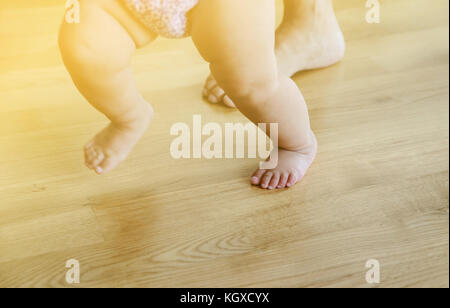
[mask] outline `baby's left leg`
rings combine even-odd
[[[316,140],[311,130],[307,108],[303,96],[294,82],[287,76],[279,72],[275,52],[275,4],[273,0],[202,0],[192,14],[192,37],[203,57],[210,63],[211,71],[221,86],[234,102],[239,110],[254,123],[279,123],[279,159],[278,166],[271,170],[257,170],[252,178],[252,184],[271,189],[289,187],[301,180],[313,161],[317,150]]]

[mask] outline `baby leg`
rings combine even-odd
[[[290,187],[302,179],[314,159],[317,149],[316,139],[310,128],[308,112],[303,96],[294,82],[287,76],[279,72],[275,53],[275,5],[273,0],[202,0],[192,14],[192,37],[201,54],[210,64],[212,73],[242,113],[255,123],[279,123],[279,165],[273,170],[257,170],[252,178],[252,184],[271,189]]]
[[[154,35],[143,30],[141,26],[133,23],[132,19],[118,1],[82,0],[80,4],[80,11],[81,22],[71,24],[64,22],[60,30],[59,43],[62,56],[65,64],[70,73],[75,84],[90,104],[105,115],[112,122],[85,146],[85,155],[86,165],[100,175],[110,171],[126,158],[148,127],[153,117],[153,111],[149,104],[140,95],[133,79],[130,64],[131,57],[137,46],[147,43],[153,39]],[[129,33],[130,28],[134,31],[133,35]]]

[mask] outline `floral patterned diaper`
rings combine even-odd
[[[187,14],[191,9],[195,7],[199,0],[123,0],[126,5],[142,23],[155,33],[162,36],[170,38],[181,38],[189,35],[188,22]]]

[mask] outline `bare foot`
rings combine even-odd
[[[131,151],[145,132],[152,121],[153,111],[150,105],[146,104],[140,112],[137,112],[138,116],[133,119],[122,122],[112,123],[95,136],[85,147],[85,161],[87,167],[95,171],[99,175],[107,173],[115,168],[128,157]]]
[[[265,170],[260,169],[255,172],[252,177],[251,180],[252,185],[259,186],[264,189],[269,189],[269,190],[289,188],[302,180],[313,161],[317,152],[317,139],[311,131],[312,139],[312,145],[309,146],[299,151],[290,151],[282,149],[279,149],[278,156],[278,165],[275,169]]]
[[[344,36],[332,8],[327,11],[325,8],[319,15],[316,11],[316,16],[310,21],[297,18],[291,18],[287,20],[277,29],[276,38],[276,52],[279,68],[281,72],[288,76],[292,76],[300,71],[316,69],[327,67],[337,63],[344,57],[346,46]]]
[[[203,97],[207,99],[209,102],[214,104],[221,103],[231,108],[236,108],[235,104],[233,102],[224,91],[218,84],[212,75],[211,75],[207,78],[203,92]]]
[[[313,17],[307,18],[292,16],[286,18],[282,25],[277,29],[276,38],[276,53],[280,72],[286,76],[291,76],[301,71],[322,68],[330,66],[338,62],[344,57],[345,49],[345,42],[343,34],[333,11],[332,6],[313,13]],[[218,85],[213,76],[210,75],[207,80],[203,92],[203,97],[212,103],[222,103],[230,107],[236,107],[232,101]]]

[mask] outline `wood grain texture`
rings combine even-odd
[[[245,119],[237,112],[201,101],[200,93],[209,69],[189,40],[161,40],[137,53],[133,63],[139,88],[156,109],[156,118],[151,129],[130,157],[119,169],[104,177],[96,176],[84,168],[82,149],[85,142],[107,122],[88,105],[77,92],[61,63],[56,44],[57,31],[64,9],[64,1],[36,0],[4,0],[0,5],[0,287],[69,287],[65,281],[65,261],[74,258],[81,262],[81,287],[369,287],[365,280],[365,261],[375,258],[381,262],[382,287],[449,287],[449,94],[448,0],[383,0],[381,24],[366,24],[364,0],[336,0],[336,9],[348,42],[348,52],[343,62],[330,68],[298,74],[295,78],[308,102],[313,127],[320,141],[320,151],[316,162],[302,184],[286,191],[266,192],[249,186],[249,176],[257,164],[257,160],[173,160],[170,155],[170,127],[177,122],[192,122],[192,114],[201,114],[205,122],[241,122]]]

